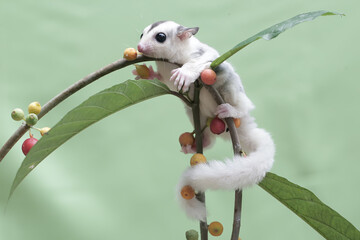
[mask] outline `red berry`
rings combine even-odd
[[[211,69],[206,69],[202,71],[200,76],[203,83],[207,84],[208,85],[213,85],[215,83],[216,79],[216,73]]]
[[[211,121],[210,125],[210,129],[212,133],[220,135],[218,134],[220,134],[224,132],[225,130],[225,122],[221,119],[217,117],[216,117]]]
[[[27,139],[26,139],[22,145],[22,150],[25,156],[26,155],[27,155],[31,148],[35,145],[38,140],[35,138],[31,137]]]

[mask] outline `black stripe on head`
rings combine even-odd
[[[148,31],[149,32],[156,27],[165,22],[168,22],[166,21],[160,21],[153,23]]]

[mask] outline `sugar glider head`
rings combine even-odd
[[[189,39],[198,32],[199,28],[198,27],[190,28],[185,27],[171,21],[160,21],[150,25],[145,28],[140,37],[140,41],[138,45],[138,50],[146,56],[150,57],[167,59],[171,61],[179,55],[182,55],[181,52],[186,51],[189,46]]]

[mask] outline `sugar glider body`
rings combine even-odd
[[[200,119],[202,128],[206,125],[207,118],[217,116],[221,118],[232,117],[241,119],[241,125],[237,130],[242,148],[247,153],[247,157],[236,156],[232,159],[221,161],[215,160],[188,168],[183,174],[178,185],[179,201],[190,217],[202,220],[206,217],[205,206],[195,198],[187,201],[180,196],[180,189],[188,184],[198,191],[204,191],[208,189],[241,189],[259,182],[272,167],[275,150],[274,144],[269,134],[265,130],[258,128],[249,112],[255,107],[246,95],[240,78],[228,62],[224,62],[216,69],[217,77],[214,86],[221,94],[226,104],[217,105],[210,93],[203,87],[200,93]],[[204,69],[209,68],[211,62],[219,56],[216,50],[201,42],[193,36],[197,33],[198,28],[187,28],[171,21],[160,21],[146,27],[143,32],[137,49],[147,56],[162,59],[167,59],[170,63],[159,61],[156,66],[163,82],[172,90],[193,91],[193,83]],[[214,136],[207,128],[204,132],[204,148],[214,141]],[[191,152],[191,146],[187,146],[182,149],[185,153]],[[192,112],[188,107],[187,112],[192,122]],[[221,134],[227,136],[230,134]]]

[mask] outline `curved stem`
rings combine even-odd
[[[242,190],[237,189],[239,190],[235,190],[235,198],[234,211],[233,228],[232,233],[231,240],[238,240],[239,236],[240,229],[241,223],[241,219],[242,197]],[[240,143],[239,139],[234,122],[232,118],[225,118],[226,123],[229,129],[233,147],[234,155],[241,155],[243,152]],[[216,89],[211,86],[207,85],[204,85],[214,98],[218,105],[225,103],[222,97]]]
[[[121,59],[110,64],[92,73],[80,80],[75,83],[63,91],[53,98],[43,106],[41,111],[38,115],[39,119],[49,112],[51,110],[60,103],[73,94],[91,83],[104,76],[110,73],[130,65],[141,62],[150,61],[168,61],[163,59],[157,59],[151,58],[141,55],[136,59],[132,61],[128,61],[124,59]],[[21,125],[2,147],[0,150],[0,163],[6,155],[16,143],[29,129],[29,125]],[[185,100],[178,95],[176,95],[183,100]],[[188,104],[188,101],[184,103]]]

